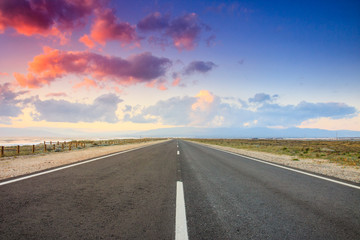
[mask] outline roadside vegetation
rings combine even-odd
[[[131,144],[142,143],[151,141],[162,140],[159,138],[143,138],[141,139],[122,139],[102,140],[94,141],[90,140],[72,141],[64,142],[52,141],[54,142],[46,141],[43,143],[35,145],[8,146],[3,147],[3,151],[0,156],[3,157],[14,157],[24,155],[30,155],[43,154],[55,152],[65,152],[94,147]]]
[[[295,161],[300,161],[305,158],[312,159],[326,159],[339,164],[350,166],[360,166],[360,141],[342,140],[298,140],[252,139],[187,139],[198,142],[217,145],[248,150],[258,151],[276,154],[287,155],[292,156]]]

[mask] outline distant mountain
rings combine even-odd
[[[26,128],[8,128],[4,127],[0,129],[0,137],[44,137],[67,138],[85,138],[83,139],[90,138],[120,138],[126,136],[132,137],[134,136],[139,137],[136,131],[116,132],[91,132],[91,133],[81,130],[83,129],[59,128],[40,128],[36,127]]]
[[[44,130],[40,128],[6,128],[2,127],[4,128],[0,128],[0,137],[41,137],[62,137],[61,131],[56,132],[56,131],[51,132],[53,131]]]
[[[85,132],[80,129],[68,129],[46,128],[0,128],[0,137],[53,137],[86,138],[118,138],[161,137],[177,137],[200,138],[333,138],[340,137],[338,138],[348,137],[352,138],[356,137],[360,137],[360,131],[350,131],[346,130],[336,131],[332,131],[319,129],[299,128],[278,129],[268,128],[207,128],[185,127],[177,127],[173,128],[164,128],[145,131],[110,132],[101,132],[91,133]]]
[[[205,128],[183,127],[177,128],[169,128],[157,129],[140,132],[137,133],[143,137],[179,137],[202,138],[315,138],[356,137],[360,137],[360,131],[347,131],[349,130],[333,131],[320,129],[298,128],[277,129],[269,128]]]

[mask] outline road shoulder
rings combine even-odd
[[[128,150],[141,147],[148,146],[159,143],[164,142],[169,140],[161,140],[159,141],[152,141],[143,143],[120,145],[97,147],[90,148],[84,149],[68,152],[52,153],[43,155],[31,155],[7,158],[0,161],[0,180],[6,179],[27,174],[44,170],[69,164],[105,155]]]
[[[202,143],[191,141],[191,142],[210,147],[246,156],[255,158],[274,163],[307,171],[341,179],[352,182],[360,183],[360,168],[355,166],[345,166],[330,162],[330,161],[322,159],[301,159],[294,162],[293,157],[284,155],[280,155],[268,153],[253,151],[222,146]]]

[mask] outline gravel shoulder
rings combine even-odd
[[[211,147],[247,156],[283,165],[316,173],[341,179],[357,183],[360,183],[360,168],[357,166],[347,166],[336,164],[324,159],[301,159],[294,161],[294,157],[285,155],[280,155],[268,153],[247,150],[234,148],[215,145],[196,142],[193,142],[200,144]]]
[[[153,141],[142,143],[121,145],[105,146],[94,147],[85,149],[77,150],[66,152],[52,153],[37,155],[31,155],[12,157],[5,157],[0,160],[0,180],[23,175],[59,166],[81,161],[92,158],[109,154],[128,150],[140,147],[147,146],[167,141],[169,140],[160,140],[158,141]]]

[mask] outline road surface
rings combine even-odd
[[[167,142],[119,154],[44,174],[13,182],[4,181],[0,182],[0,239],[180,239],[179,236],[186,236],[190,239],[360,239],[360,190],[357,185],[347,186],[259,162],[232,154],[216,150],[197,144],[180,140],[172,140]],[[183,197],[179,197],[179,183],[183,188]],[[185,207],[182,213],[181,202],[185,202]]]

